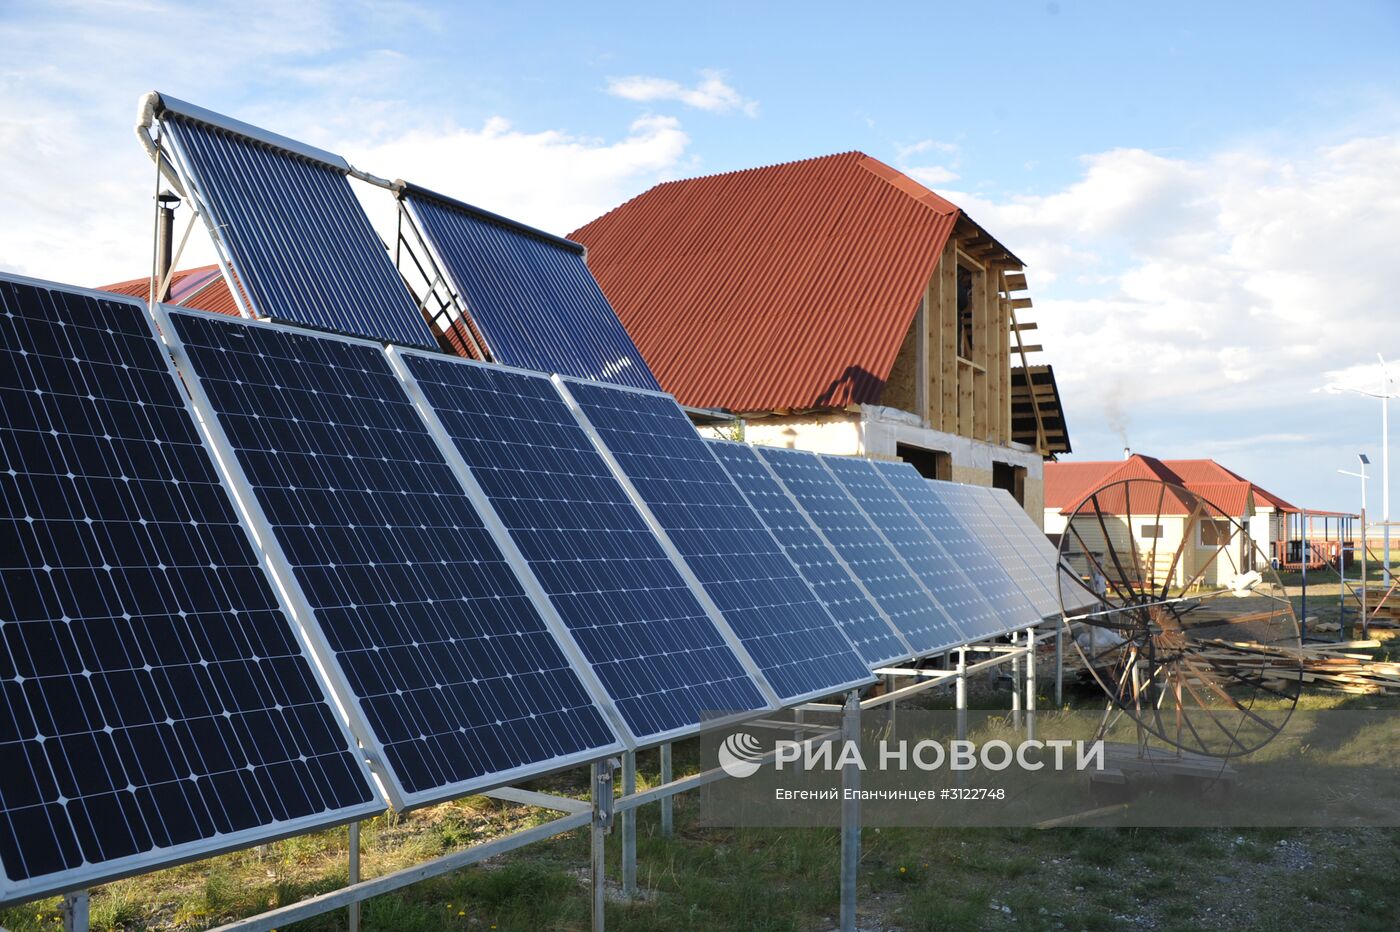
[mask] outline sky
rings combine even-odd
[[[1212,457],[1298,505],[1353,511],[1360,501],[1356,480],[1338,474],[1367,452],[1379,477],[1381,402],[1327,386],[1383,390],[1379,352],[1400,362],[1400,2],[1034,2],[591,4],[328,2],[0,1],[0,269],[91,286],[148,274],[155,175],[133,134],[138,98],[152,88],[344,155],[358,167],[384,177],[402,177],[563,235],[661,181],[858,149],[899,168],[956,203],[1026,262],[1037,332],[1061,389],[1076,460],[1121,457],[1123,447],[1165,458]],[[181,265],[212,260],[202,231],[195,231]],[[1380,511],[1379,481],[1372,483],[1371,514]]]

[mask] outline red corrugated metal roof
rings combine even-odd
[[[179,306],[237,316],[240,312],[216,264],[194,268],[176,271],[171,277],[170,303]],[[145,277],[99,287],[100,289],[146,299],[150,292],[150,277]]]
[[[852,152],[792,163],[660,184],[569,235],[587,246],[589,266],[662,386],[685,404],[743,411],[818,408],[877,402],[946,241],[961,213],[957,207],[908,177],[862,153]]]
[[[1070,514],[1089,493],[1102,486],[1128,478],[1157,479],[1185,487],[1233,517],[1243,516],[1250,505],[1251,492],[1255,498],[1255,505],[1267,503],[1283,511],[1298,511],[1295,507],[1213,460],[1207,459],[1166,460],[1135,454],[1127,460],[1093,461],[1070,463],[1050,462],[1045,465],[1045,507]],[[1185,513],[1178,505],[1163,513]],[[1113,512],[1113,508],[1101,500],[1103,510]]]

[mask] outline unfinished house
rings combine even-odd
[[[1029,363],[1041,348],[1027,339],[1035,330],[1022,262],[1003,244],[953,204],[875,158],[851,153],[661,184],[571,234],[588,248],[589,266],[663,388],[689,406],[733,412],[743,420],[743,438],[751,443],[908,461],[927,477],[1005,488],[1038,520],[1043,510],[1043,461],[1071,449],[1051,367]]]

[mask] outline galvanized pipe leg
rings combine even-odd
[[[897,703],[892,701],[888,705],[889,727],[889,735],[892,740],[896,738],[896,728],[897,724],[896,711],[896,707]],[[893,693],[895,688],[894,684],[895,678],[893,674],[886,674],[885,679],[885,689],[887,693]]]
[[[347,876],[349,885],[354,885],[360,881],[360,833],[361,825],[359,821],[349,823],[348,830],[348,865]],[[350,932],[359,932],[361,924],[361,905],[359,901],[354,901],[348,907],[348,918],[347,927]]]
[[[1036,682],[1036,629],[1030,627],[1026,632],[1027,653],[1026,658],[1025,701],[1027,740],[1035,740]]]
[[[624,897],[632,898],[637,892],[636,831],[637,810],[633,809],[620,813],[622,832],[622,890]],[[636,751],[628,751],[623,753],[622,780],[622,796],[630,796],[636,793]]]
[[[62,900],[61,907],[62,920],[65,932],[88,932],[89,926],[89,892],[84,889],[65,894]]]
[[[965,647],[959,647],[956,667],[955,688],[956,736],[959,740],[965,740],[967,733],[967,702],[966,651]]]
[[[1021,711],[1022,707],[1021,696],[1021,661],[1019,655],[1013,655],[1011,663],[1012,694],[1011,698],[1012,710],[1012,726],[1019,729],[1022,723]],[[1010,636],[1013,647],[1020,647],[1020,633],[1013,631]]]
[[[1064,640],[1066,622],[1062,618],[1057,624],[1055,631],[1055,684],[1054,691],[1056,709],[1063,709]]]
[[[673,779],[672,746],[669,742],[660,745],[660,780],[663,785],[670,783]],[[663,837],[671,837],[673,830],[673,796],[667,795],[660,802],[661,833]]]
[[[590,831],[591,855],[592,916],[591,925],[593,932],[603,932],[605,924],[606,880],[605,838],[612,828],[613,806],[613,760],[593,764],[591,769],[592,783],[591,797],[593,816]]]
[[[852,761],[843,766],[842,774],[841,835],[841,870],[840,929],[844,932],[856,932],[856,917],[857,881],[860,846],[860,805],[856,794],[860,788],[860,768]],[[843,710],[841,734],[844,741],[858,743],[860,739],[860,707],[857,693],[853,690],[848,696]]]

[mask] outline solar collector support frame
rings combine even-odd
[[[350,686],[350,680],[320,624],[293,566],[262,506],[254,486],[242,468],[234,446],[223,429],[198,374],[194,370],[170,320],[171,310],[159,304],[153,312],[162,330],[168,334],[169,349],[193,399],[193,403],[226,478],[267,557],[269,567],[300,624],[305,626],[315,659],[360,743],[382,788],[395,810],[405,810],[482,792],[517,781],[577,767],[627,749],[626,743],[620,739],[607,746],[504,771],[494,771],[477,778],[419,792],[408,792],[387,761],[382,744]],[[549,604],[541,606],[528,586],[525,593],[566,658],[574,660],[572,637],[556,627],[557,617]],[[377,342],[341,335],[310,333],[296,326],[263,321],[243,326],[272,327],[302,336],[339,341],[370,348],[382,354],[384,348]],[[595,683],[592,668],[585,663],[575,668],[600,714],[612,727],[612,719]],[[208,312],[179,309],[174,313],[239,325],[223,316]],[[498,547],[502,546],[488,525],[487,529]],[[510,553],[502,547],[502,554],[510,563]],[[516,574],[523,586],[526,578]]]
[[[80,891],[86,887],[191,862],[260,844],[337,826],[377,815],[386,807],[374,796],[375,782],[361,755],[355,750],[355,740],[339,714],[334,717],[349,753],[357,762],[359,772],[372,798],[363,805],[337,810],[331,817],[312,815],[276,823],[276,829],[253,827],[174,846],[157,847],[132,855],[101,862],[89,862],[77,868],[15,882],[0,873],[0,902],[18,902],[65,892]],[[234,494],[230,506],[268,583],[277,611],[281,612],[305,661],[314,669],[320,668],[307,631],[293,612],[259,547],[256,530],[250,524]],[[135,317],[139,318],[158,348],[163,346],[162,334],[155,329],[145,302],[126,296],[2,272],[0,281],[130,306]],[[206,456],[219,474],[218,452],[211,446],[198,415],[168,352],[161,351],[167,374]],[[334,710],[340,711],[339,699],[327,687],[324,678],[315,677],[317,690]],[[179,849],[178,856],[166,853]]]

